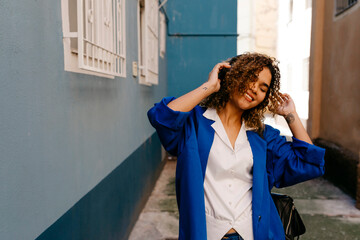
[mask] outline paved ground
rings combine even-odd
[[[274,189],[274,192],[285,193],[291,196],[295,199],[295,204],[302,217],[308,231],[299,239],[304,240],[360,240],[360,211],[354,207],[355,201],[340,190],[324,179],[321,178],[300,184],[284,189]],[[176,161],[168,161],[153,191],[130,236],[129,240],[172,240],[177,239],[178,229],[178,213],[176,203],[174,185]]]

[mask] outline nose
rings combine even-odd
[[[256,83],[252,83],[250,86],[251,91],[255,94],[257,93],[258,89],[258,84]]]

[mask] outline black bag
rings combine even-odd
[[[298,212],[295,207],[293,200],[290,196],[275,193],[271,193],[272,197],[277,209],[282,222],[285,232],[286,240],[293,240],[295,236],[299,238],[299,236],[305,233],[306,229],[300,216]]]

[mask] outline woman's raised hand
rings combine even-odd
[[[220,87],[220,81],[218,78],[219,71],[223,68],[229,68],[232,66],[228,63],[217,63],[209,75],[208,81],[204,83],[199,87],[184,95],[170,102],[167,106],[173,110],[176,111],[186,112],[190,111],[204,99],[213,93],[219,91]]]
[[[218,78],[219,71],[223,68],[229,68],[232,66],[228,63],[217,63],[209,75],[208,81],[204,83],[199,87],[184,95],[170,102],[167,106],[173,110],[176,111],[186,112],[190,111],[204,99],[213,93],[219,91],[220,87],[220,81]]]
[[[214,92],[215,92],[219,91],[220,87],[220,80],[218,77],[219,71],[223,68],[231,68],[231,66],[230,64],[226,62],[224,62],[216,64],[212,70],[209,74],[208,83],[214,90]]]
[[[284,93],[286,94],[279,93],[280,97],[280,104],[278,108],[277,109],[276,113],[285,117],[289,114],[292,113],[296,113],[296,110],[295,105],[293,99],[289,96],[291,95]]]
[[[279,93],[280,97],[279,103],[280,103],[279,107],[277,109],[276,113],[283,116],[288,124],[292,133],[294,137],[298,139],[310,143],[308,144],[313,144],[306,130],[302,124],[300,119],[296,111],[295,105],[293,100],[290,96],[289,94],[285,94]]]

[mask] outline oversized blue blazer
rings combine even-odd
[[[155,128],[164,147],[171,154],[177,156],[176,181],[176,192],[179,211],[179,240],[207,240],[204,195],[204,190],[203,186],[208,157],[215,133],[211,125],[214,121],[204,117],[205,108],[197,106],[190,112],[173,111],[166,105],[175,98],[168,97],[163,99],[147,112],[150,122]],[[273,186],[280,187],[288,186],[323,175],[324,171],[324,158],[325,150],[321,148],[294,138],[292,142],[287,142],[285,137],[279,135],[279,131],[266,125],[262,139],[255,131],[247,131],[247,135],[253,154],[253,182],[252,195],[253,231],[255,240],[280,239],[285,239],[283,227],[270,193]]]

